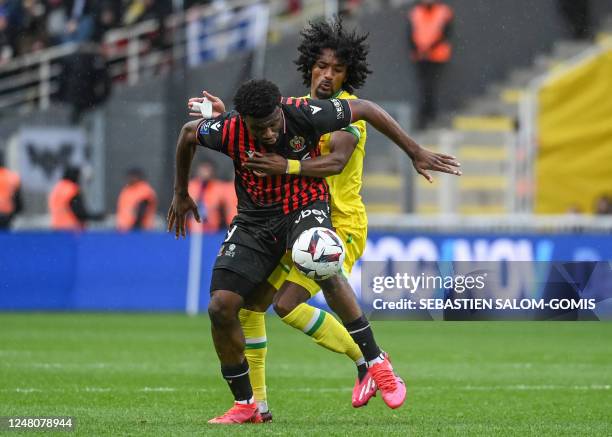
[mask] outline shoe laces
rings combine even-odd
[[[387,367],[382,365],[377,366],[378,368],[374,370],[376,376],[375,381],[378,387],[382,390],[388,390],[392,391],[396,389],[397,385],[396,377],[392,370]]]

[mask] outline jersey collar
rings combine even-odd
[[[336,98],[345,91],[341,88],[338,92],[331,96],[330,99]],[[311,94],[309,92],[306,96],[306,98],[311,98]]]

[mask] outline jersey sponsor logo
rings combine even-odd
[[[337,99],[330,99],[336,111],[336,116],[338,120],[343,119],[344,117],[344,109],[341,102]]]
[[[300,152],[305,149],[306,145],[306,142],[304,138],[300,136],[294,136],[289,142],[289,144],[291,148],[294,152]]]
[[[212,125],[214,120],[205,120],[200,126],[200,135],[208,135],[210,132],[211,125]]]
[[[314,105],[310,105],[312,115],[314,115],[318,113],[318,112],[322,110],[322,108]]]
[[[322,224],[323,222],[328,216],[326,212],[322,210],[316,209],[307,209],[301,211],[299,216],[297,218],[294,223],[297,224],[303,219],[304,219],[312,215],[316,219],[319,224]]]
[[[221,121],[218,121],[214,123],[209,127],[212,129],[218,132],[221,127]]]

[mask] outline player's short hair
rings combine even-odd
[[[280,106],[281,94],[278,87],[273,83],[264,79],[258,80],[250,80],[242,84],[237,91],[234,97],[234,105],[236,110],[242,116],[249,116],[257,118],[262,118],[270,115],[274,111],[276,107]]]
[[[366,61],[369,48],[365,41],[369,34],[358,35],[355,30],[351,32],[345,31],[341,18],[336,18],[333,22],[312,22],[301,33],[302,41],[298,48],[299,56],[295,63],[302,75],[304,85],[310,88],[312,70],[319,57],[321,56],[322,50],[328,48],[334,51],[337,58],[347,66],[347,76],[343,88],[350,93],[363,86],[367,77],[371,72]]]

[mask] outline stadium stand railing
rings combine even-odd
[[[192,8],[187,11],[175,13],[164,20],[165,30],[172,35],[167,45],[155,46],[151,39],[160,33],[160,23],[153,19],[122,28],[111,30],[104,36],[102,48],[112,79],[133,85],[145,78],[159,74],[170,68],[184,65],[188,58],[190,41],[214,40],[216,46],[227,45],[224,50],[213,53],[204,53],[201,62],[221,59],[233,50],[253,49],[256,55],[253,69],[262,68],[268,36],[272,39],[278,40],[289,34],[295,33],[314,17],[330,16],[337,12],[338,2],[333,0],[313,0],[305,2],[299,14],[285,15],[286,2],[282,0],[263,1],[259,0],[235,0],[225,2],[222,11],[213,4]],[[62,68],[62,60],[71,55],[81,52],[93,53],[100,48],[90,43],[80,45],[68,43],[12,59],[0,67],[0,112],[8,110],[25,113],[35,109],[47,110],[59,88],[59,78]],[[256,46],[235,36],[236,32],[244,31],[246,21],[253,20],[254,14],[262,18],[255,24],[260,27]],[[205,22],[207,26],[194,26],[198,21]],[[253,14],[254,9],[243,10],[258,7],[257,13]]]

